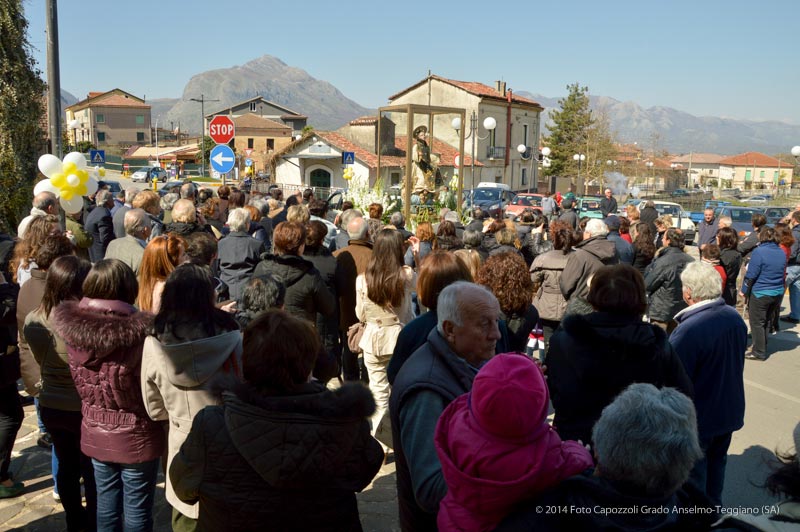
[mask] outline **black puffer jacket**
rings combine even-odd
[[[270,273],[283,283],[286,289],[285,310],[295,316],[316,323],[318,313],[324,316],[329,316],[336,312],[336,298],[326,286],[319,272],[312,263],[296,255],[275,255],[267,253],[261,255],[261,262],[255,267],[254,276]]]
[[[688,263],[693,262],[694,259],[677,247],[666,247],[661,250],[647,269],[644,278],[646,291],[649,298],[649,319],[668,323],[681,310],[688,306],[683,299],[682,285],[680,274]]]
[[[170,473],[176,494],[186,502],[200,501],[199,530],[217,531],[222,530],[250,531],[261,530],[301,531],[318,530],[361,531],[355,493],[368,486],[382,464],[383,453],[379,443],[371,437],[367,417],[374,411],[375,405],[369,390],[360,385],[348,385],[330,392],[318,383],[308,383],[294,396],[266,396],[243,384],[223,394],[223,405],[207,407],[195,416],[190,434],[172,463]]]
[[[611,403],[615,397],[629,385],[635,382],[651,383],[657,386],[672,386],[692,397],[693,387],[680,360],[668,341],[666,333],[657,326],[643,322],[639,316],[620,316],[598,311],[585,316],[577,315],[567,316],[561,321],[561,326],[551,338],[547,355],[548,386],[555,413],[554,425],[563,440],[581,440],[585,443],[591,442],[591,432],[604,407]]]

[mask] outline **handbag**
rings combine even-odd
[[[354,354],[362,354],[362,349],[358,346],[364,333],[366,326],[365,322],[359,322],[350,326],[347,331],[347,344],[350,351]]]

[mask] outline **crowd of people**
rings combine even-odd
[[[754,215],[752,234],[743,239],[708,211],[698,233],[699,261],[686,254],[684,234],[649,203],[620,215],[610,189],[601,204],[604,219],[579,218],[571,198],[545,197],[542,213],[528,208],[514,221],[476,207],[467,220],[447,209],[408,232],[401,212],[386,216],[378,203],[360,211],[347,201],[337,214],[308,190],[285,197],[281,189],[249,193],[223,185],[216,192],[187,183],[176,194],[128,189],[115,198],[102,186],[81,212],[59,217],[57,198],[46,191],[37,195],[15,238],[1,237],[4,356],[0,356],[0,498],[19,496],[26,488],[10,474],[11,448],[23,417],[17,379],[36,403],[41,446],[52,446],[54,495],[62,502],[67,530],[152,530],[158,472],[164,472],[173,530],[319,530],[361,530],[355,494],[370,484],[383,463],[395,461],[400,524],[403,530],[706,530],[718,520],[731,435],[744,425],[744,359],[766,360],[768,338],[783,322],[800,322],[800,208],[773,228]],[[784,514],[797,516],[799,466],[794,455],[770,485],[788,498]],[[790,287],[790,315],[778,316],[785,287]],[[651,510],[626,517],[621,510],[633,506]],[[747,311],[752,339],[750,348],[742,309]],[[752,526],[726,519],[716,526]],[[561,510],[600,507],[609,512]]]

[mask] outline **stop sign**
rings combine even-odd
[[[227,116],[215,116],[209,124],[209,136],[218,144],[227,144],[233,139],[235,132],[234,124],[231,118]]]

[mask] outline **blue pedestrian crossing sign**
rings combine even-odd
[[[104,150],[90,150],[90,158],[91,164],[105,164],[105,154]]]
[[[342,153],[342,164],[354,164],[355,160],[354,152],[350,152],[346,151]]]
[[[222,144],[218,144],[211,150],[209,158],[211,163],[212,169],[220,173],[227,173],[233,169],[235,161],[235,156],[233,150],[228,145]]]

